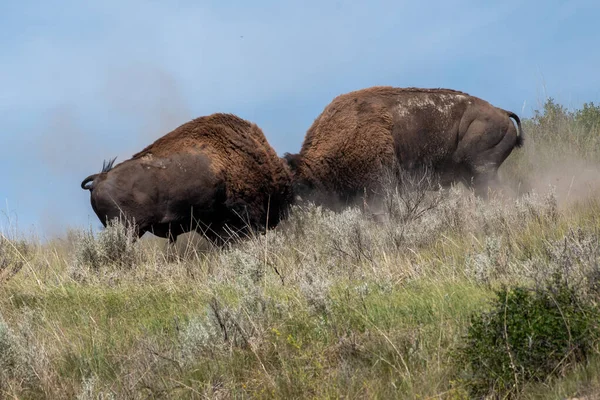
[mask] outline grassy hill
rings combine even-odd
[[[524,121],[525,147],[515,150],[500,170],[504,186],[486,202],[459,187],[436,193],[419,184],[410,191],[390,187],[384,204],[389,217],[382,221],[356,207],[337,214],[311,205],[295,207],[292,217],[274,230],[226,250],[214,250],[190,235],[188,242],[180,243],[175,255],[165,250],[165,242],[150,238],[134,244],[129,232],[117,225],[94,235],[87,230],[69,232],[62,238],[43,244],[12,231],[0,237],[0,393],[2,398],[98,399],[127,398],[462,398],[505,397],[557,399],[600,396],[599,306],[600,296],[600,107],[590,104],[571,113],[550,99],[532,119]]]

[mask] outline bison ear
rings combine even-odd
[[[284,157],[283,158],[287,163],[287,164],[292,172],[296,171],[301,160],[300,154],[296,154],[284,153]]]

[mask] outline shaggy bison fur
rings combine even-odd
[[[127,160],[113,167],[111,162],[105,163],[101,173],[89,176],[81,184],[81,188],[90,190],[92,208],[105,227],[108,220],[124,217],[125,221],[133,224],[139,237],[148,231],[160,237],[168,237],[173,243],[179,234],[194,230],[204,233],[213,242],[221,244],[226,240],[249,231],[274,227],[286,213],[292,198],[291,175],[285,163],[270,146],[260,128],[256,125],[231,114],[218,113],[195,119],[176,128]]]
[[[335,98],[316,119],[308,131],[299,154],[286,153],[285,157],[293,173],[295,192],[314,201],[347,202],[366,191],[372,193],[378,190],[384,169],[411,171],[427,168],[439,178],[439,183],[444,186],[460,180],[480,194],[485,195],[488,187],[496,178],[498,169],[514,148],[523,145],[523,134],[518,116],[511,112],[495,107],[483,100],[459,91],[443,89],[372,87],[343,94]],[[515,127],[510,117],[517,121]]]

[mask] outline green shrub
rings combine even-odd
[[[592,103],[584,103],[582,108],[571,111],[550,97],[544,104],[542,110],[535,110],[533,118],[529,119],[524,119],[523,124],[528,140],[532,139],[538,158],[542,153],[554,156],[550,159],[556,161],[555,155],[564,156],[566,152],[570,156],[582,157],[587,160],[597,160],[600,155],[598,151],[598,144],[600,144],[600,107]]]
[[[584,103],[582,108],[575,111],[574,115],[574,119],[577,124],[581,126],[584,130],[589,131],[594,131],[600,129],[600,105],[596,105],[595,106],[593,102],[589,103]]]
[[[474,395],[480,396],[492,393],[514,396],[518,394],[523,385],[529,382],[544,381],[547,377],[559,375],[575,363],[583,361],[592,350],[598,339],[599,310],[594,304],[578,295],[578,290],[556,274],[549,284],[535,289],[528,289],[523,287],[503,288],[497,292],[490,311],[473,316],[466,337],[466,342],[459,352],[459,359],[466,364],[468,372],[466,380],[467,385]]]

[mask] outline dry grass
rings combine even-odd
[[[88,231],[72,231],[46,245],[12,235],[0,237],[0,397],[23,398],[302,398],[468,398],[452,354],[461,343],[472,314],[483,310],[499,285],[536,285],[557,272],[586,284],[591,293],[600,279],[600,203],[596,192],[572,190],[575,185],[593,189],[597,178],[581,183],[574,177],[570,192],[556,187],[535,187],[544,169],[529,167],[556,151],[543,135],[544,124],[529,121],[525,150],[511,156],[502,170],[503,181],[512,183],[485,202],[458,186],[447,191],[431,191],[427,185],[416,185],[410,193],[391,187],[384,200],[385,218],[375,218],[357,207],[336,213],[310,205],[296,206],[290,218],[274,230],[223,250],[213,249],[189,234],[190,242],[180,243],[175,256],[160,239],[146,238],[134,244],[130,232],[118,224],[95,235]],[[598,356],[561,378],[521,388],[522,398],[553,398],[598,393]],[[580,161],[593,166],[599,154],[580,154],[579,147],[563,157],[566,161],[578,155]]]

